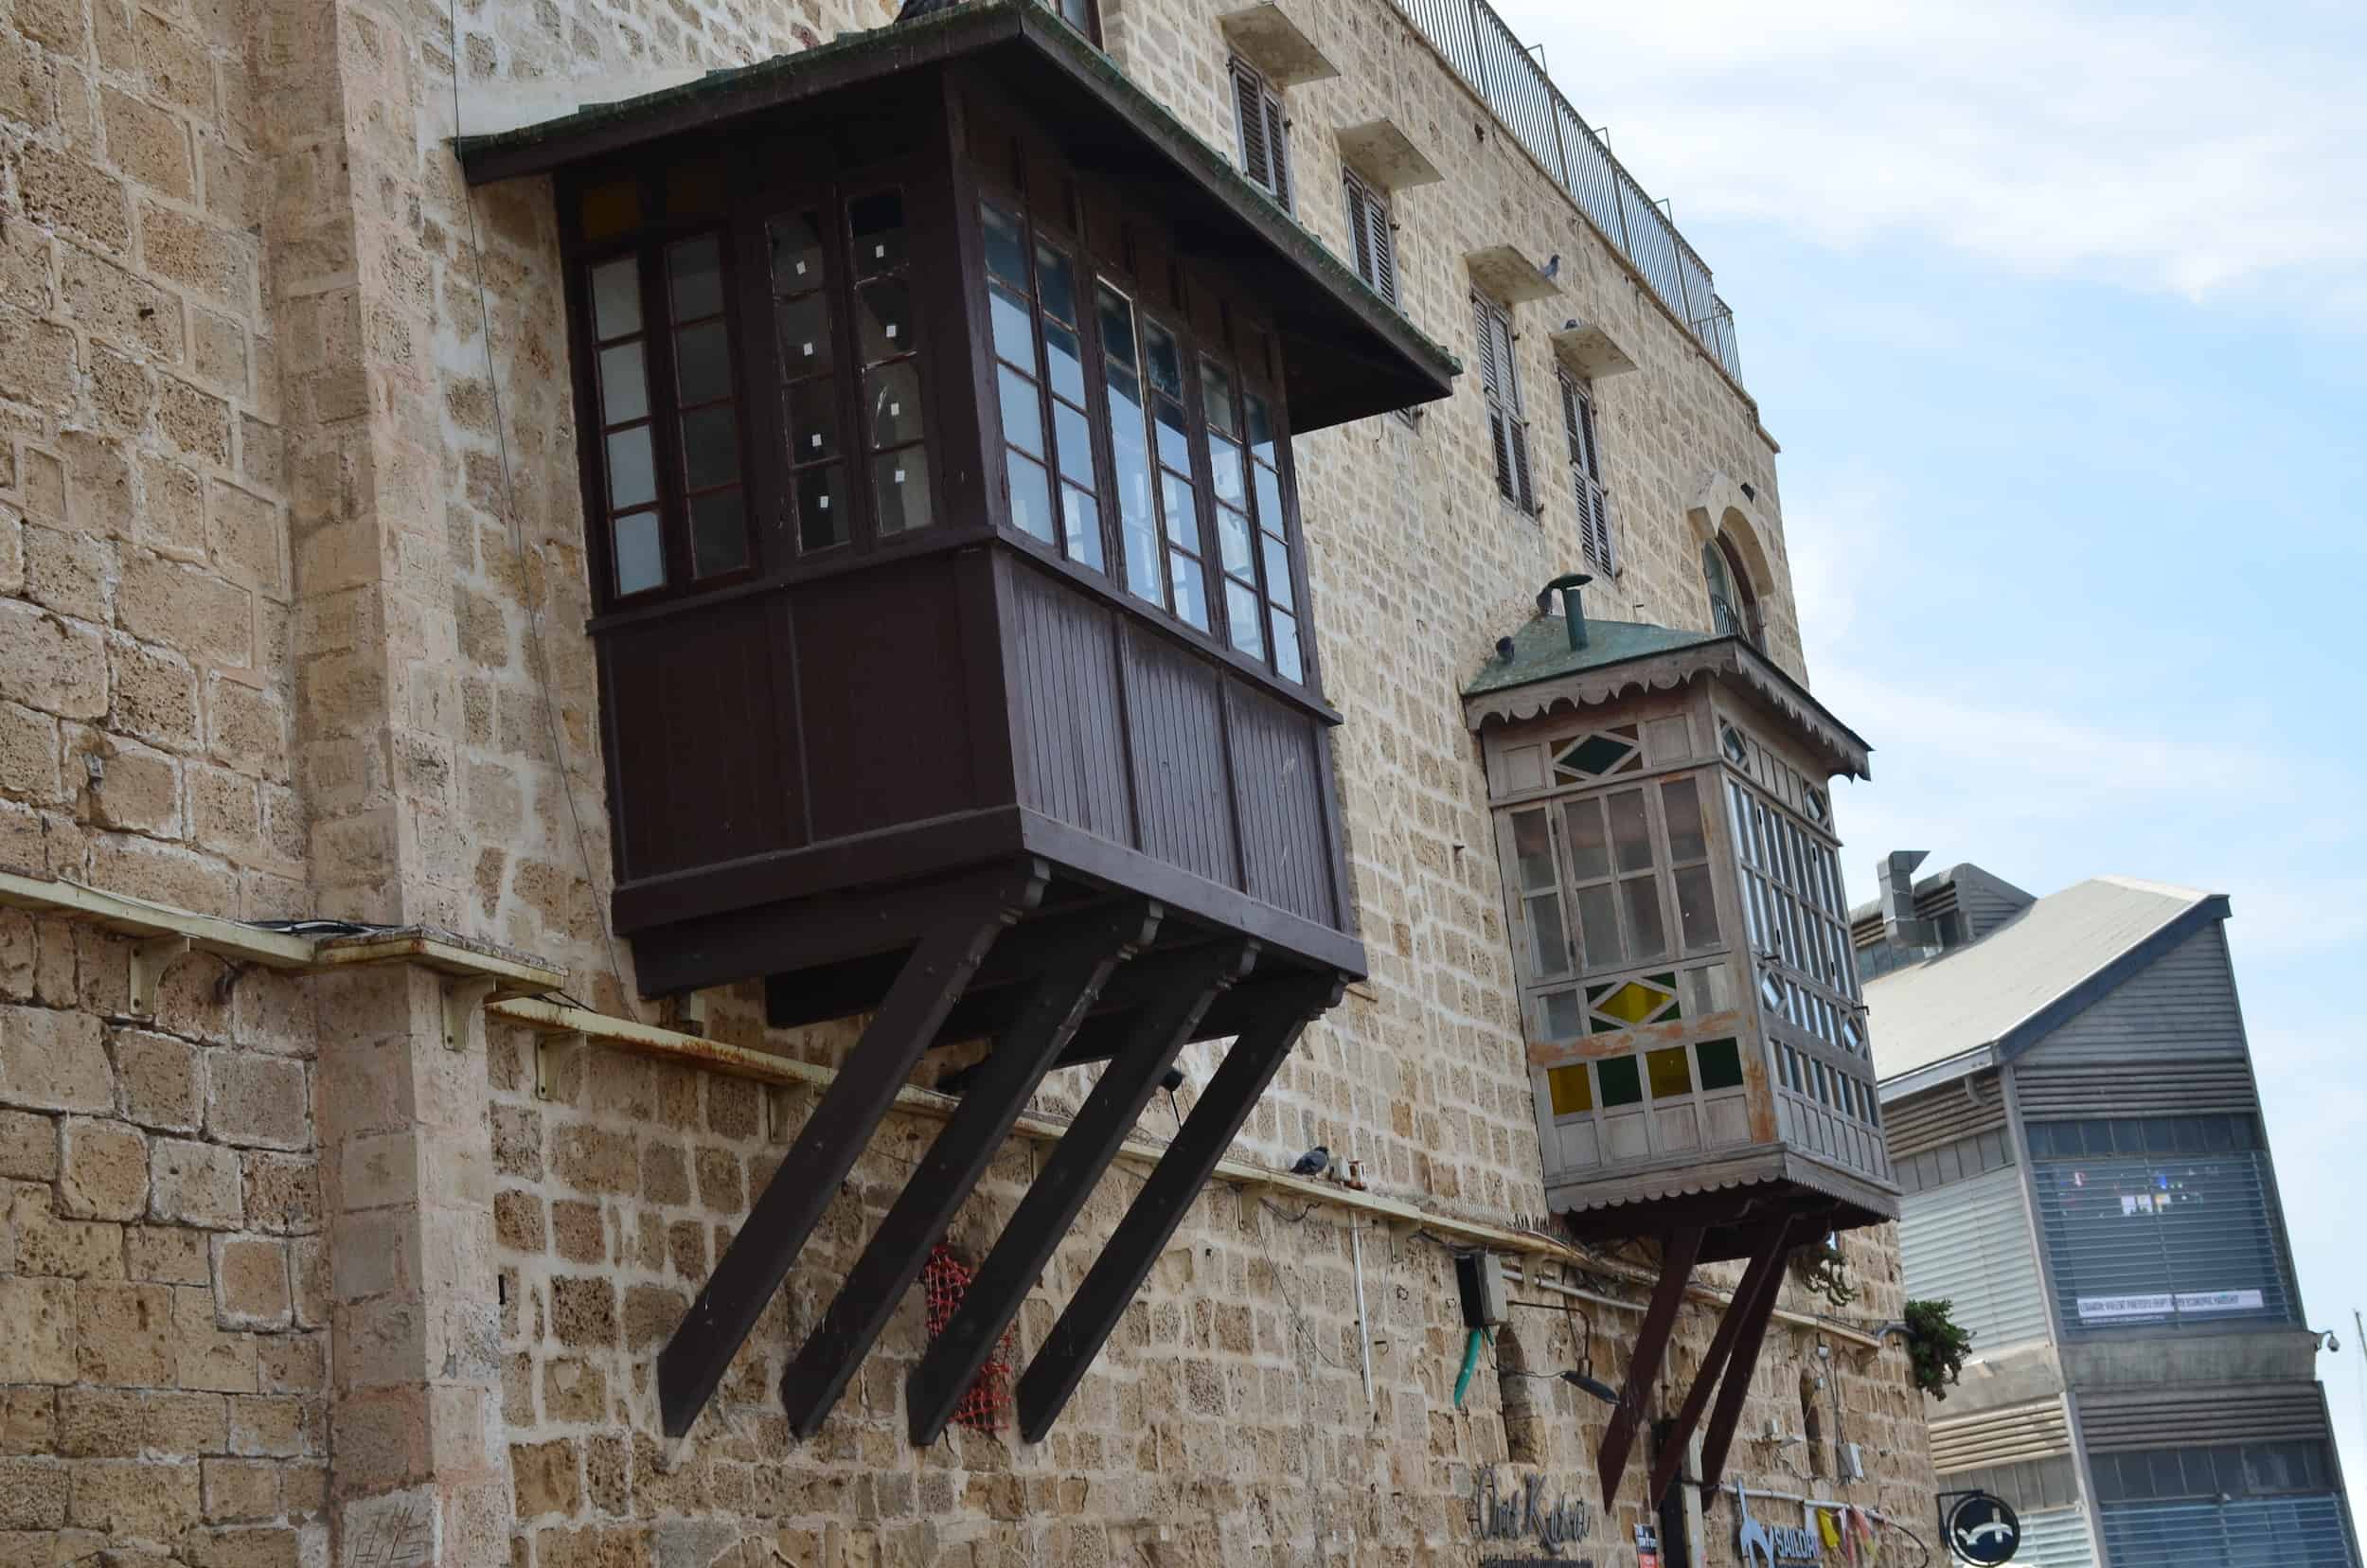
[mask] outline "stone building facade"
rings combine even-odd
[[[895,1390],[924,1332],[916,1294],[818,1438],[792,1445],[773,1392],[783,1363],[929,1131],[925,1104],[894,1115],[686,1443],[659,1434],[650,1364],[811,1104],[848,1030],[767,1031],[760,986],[645,1002],[604,922],[610,860],[557,223],[545,183],[465,189],[448,140],[513,94],[744,63],[889,21],[871,4],[477,0],[455,10],[337,0],[0,0],[0,1565],[173,1561],[198,1568],[1072,1563],[1457,1563],[1485,1557],[1474,1502],[1490,1475],[1588,1500],[1593,1559],[1632,1563],[1644,1485],[1591,1495],[1605,1407],[1551,1374],[1622,1376],[1648,1274],[1550,1238],[1485,779],[1456,694],[1545,579],[1581,564],[1548,335],[1564,315],[1601,324],[1639,367],[1596,389],[1621,572],[1594,602],[1672,628],[1709,625],[1701,542],[1727,518],[1781,666],[1804,681],[1771,439],[1751,399],[1386,0],[1290,0],[1339,75],[1284,90],[1304,224],[1336,253],[1352,253],[1336,133],[1383,116],[1407,129],[1445,178],[1397,197],[1399,294],[1413,323],[1472,362],[1468,253],[1501,245],[1560,260],[1556,296],[1513,311],[1541,516],[1500,501],[1476,378],[1416,418],[1366,420],[1299,442],[1299,481],[1368,979],[1308,1034],[1047,1443],[959,1429],[929,1451],[907,1446]],[[1903,1305],[1888,1227],[1846,1235],[1847,1307],[1786,1291],[1729,1469],[1785,1524],[1806,1495],[1875,1510],[1884,1563],[1930,1516],[1931,1461],[1904,1351],[1874,1331]],[[1111,58],[1214,146],[1236,140],[1221,0],[1107,0],[1100,18]],[[545,987],[598,1013],[743,1049],[739,1072],[569,1042],[485,999]],[[1515,1261],[1515,1322],[1459,1404],[1454,1253],[1482,1244]],[[297,918],[443,929],[463,940],[347,966],[213,922]],[[1009,1147],[952,1235],[983,1231],[1026,1184],[1038,1143]],[[1368,1191],[1255,1179],[1317,1143],[1361,1164]],[[1723,1307],[1710,1291],[1686,1305],[1661,1387],[1682,1389]],[[1121,1162],[1079,1222],[1097,1236],[1141,1177]],[[1736,1560],[1731,1495],[1694,1536],[1708,1562]],[[1053,1118],[1083,1097],[1079,1072],[1054,1076],[1037,1109]],[[1091,1256],[1072,1247],[1046,1273],[1063,1292]],[[1020,1319],[1022,1340],[1048,1327],[1050,1294]]]

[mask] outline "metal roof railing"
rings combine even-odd
[[[1396,9],[1429,42],[1644,276],[1660,298],[1738,383],[1741,372],[1732,311],[1714,292],[1710,269],[1682,236],[1664,209],[1649,197],[1567,100],[1505,23],[1485,0],[1389,0]]]

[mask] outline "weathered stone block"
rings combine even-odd
[[[199,725],[197,678],[193,668],[176,654],[117,634],[107,641],[113,695],[110,726],[166,749],[184,750],[197,744]]]
[[[86,1279],[121,1279],[124,1275],[122,1227],[116,1223],[62,1219],[54,1214],[52,1192],[46,1187],[27,1186],[17,1189],[9,1211],[9,1233],[13,1235],[14,1271],[22,1275]]]
[[[94,758],[101,769],[89,792],[96,820],[102,826],[162,839],[179,839],[183,830],[180,769],[172,757],[133,741],[85,732],[68,740],[69,769],[87,769]]]
[[[67,1467],[49,1459],[0,1459],[0,1530],[56,1530],[66,1524],[69,1490]]]
[[[120,1221],[137,1220],[144,1212],[148,1194],[149,1166],[147,1143],[138,1132],[120,1122],[67,1117],[62,1125],[61,1153],[62,1167],[58,1189],[59,1212],[72,1218]]]
[[[612,1347],[617,1343],[618,1327],[614,1285],[603,1277],[558,1277],[551,1281],[551,1331],[561,1344],[573,1347]]]
[[[209,1064],[206,1124],[209,1136],[234,1144],[288,1149],[306,1148],[312,1142],[311,1108],[308,1075],[304,1063],[284,1058],[245,1052],[215,1052]]]
[[[122,181],[78,156],[27,142],[19,146],[17,173],[25,213],[35,223],[91,240],[104,249],[120,253],[128,246],[130,233],[128,198]]]
[[[514,1491],[516,1516],[523,1522],[551,1515],[563,1517],[575,1514],[581,1505],[582,1491],[579,1476],[578,1445],[570,1441],[561,1440],[543,1443],[512,1445],[509,1450],[509,1465]]]
[[[0,396],[38,406],[70,406],[73,401],[79,359],[71,330],[61,325],[43,322],[15,310],[0,306]]]
[[[115,1104],[115,1078],[103,1046],[98,1019],[85,1013],[30,1007],[0,1006],[0,1103],[43,1110],[111,1114]]]
[[[309,1156],[250,1151],[241,1156],[247,1225],[257,1230],[277,1234],[311,1233],[320,1227],[322,1213],[317,1164]]]
[[[57,1121],[51,1117],[31,1113],[0,1112],[0,1180],[45,1182],[55,1179],[58,1167]]]
[[[100,109],[110,160],[122,171],[157,192],[186,200],[193,195],[193,169],[188,133],[181,120],[145,101],[111,88],[100,89]]]
[[[183,1388],[232,1394],[253,1393],[258,1381],[255,1336],[222,1329],[218,1327],[213,1291],[204,1288],[176,1286],[172,1291],[171,1311],[178,1383]]]
[[[171,1291],[163,1286],[82,1280],[77,1287],[77,1364],[83,1381],[135,1387],[169,1386],[173,1383],[177,1358],[171,1317]]]
[[[104,1531],[116,1541],[172,1544],[201,1518],[200,1477],[197,1466],[133,1461],[102,1460],[74,1466],[69,1522],[81,1527]]]
[[[290,1326],[292,1300],[285,1243],[261,1238],[217,1236],[213,1247],[213,1282],[218,1320],[223,1327],[272,1329]]]
[[[0,600],[0,697],[61,717],[93,719],[102,716],[107,709],[107,676],[104,643],[96,627],[66,620],[19,600]]]
[[[161,1131],[195,1132],[203,1115],[205,1053],[180,1039],[139,1029],[119,1028],[111,1032],[110,1042],[122,1113],[133,1122]]]
[[[60,1396],[57,1415],[58,1452],[68,1457],[140,1457],[144,1445],[144,1394],[130,1388],[97,1388],[84,1386],[64,1390]]]
[[[151,1213],[154,1219],[211,1229],[236,1229],[243,1220],[242,1185],[237,1153],[232,1149],[187,1140],[158,1137],[151,1146]]]
[[[0,1383],[73,1383],[78,1374],[74,1351],[75,1314],[74,1284],[68,1280],[0,1277]]]
[[[210,1277],[209,1231],[173,1226],[140,1225],[128,1228],[125,1238],[126,1266],[129,1278],[158,1283],[204,1286]]]
[[[280,1512],[280,1469],[275,1464],[231,1459],[205,1459],[202,1466],[203,1516],[208,1523],[238,1523],[275,1519]]]

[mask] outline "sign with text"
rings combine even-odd
[[[1477,1533],[1483,1543],[1495,1541],[1533,1543],[1546,1555],[1540,1558],[1483,1558],[1482,1568],[1526,1568],[1527,1564],[1551,1563],[1556,1568],[1593,1568],[1591,1559],[1563,1558],[1562,1548],[1583,1540],[1589,1525],[1589,1506],[1576,1496],[1548,1494],[1543,1476],[1525,1477],[1512,1489],[1502,1488],[1492,1467],[1481,1480],[1477,1501]]]
[[[1979,1568],[1997,1568],[2012,1559],[2020,1542],[2020,1525],[2016,1512],[2002,1500],[1987,1493],[1976,1492],[1961,1497],[1948,1512],[1944,1532],[1949,1548],[1957,1558]]]
[[[2170,1316],[2174,1313],[2200,1313],[2263,1310],[2263,1292],[2254,1289],[2181,1292],[2156,1292],[2104,1296],[2080,1296],[2076,1301],[2078,1315],[2086,1323]]]
[[[1748,1493],[1737,1488],[1737,1554],[1744,1568],[1821,1568],[1823,1544],[1818,1533],[1811,1528],[1772,1525],[1752,1516]]]

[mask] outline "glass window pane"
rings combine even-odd
[[[1610,873],[1609,850],[1599,798],[1570,801],[1564,808],[1565,829],[1575,877],[1581,882],[1602,878]]]
[[[1081,405],[1086,400],[1079,341],[1075,331],[1055,322],[1043,323],[1044,347],[1050,383],[1055,391],[1071,401]]]
[[[1229,637],[1235,649],[1262,661],[1264,653],[1264,641],[1259,600],[1253,591],[1237,582],[1228,580],[1225,585]]]
[[[642,328],[637,258],[627,256],[593,268],[592,279],[596,336],[604,340],[638,332]]]
[[[1094,486],[1095,474],[1090,427],[1082,411],[1057,401],[1053,405],[1058,462],[1062,477],[1089,490]]]
[[[1672,861],[1680,863],[1705,858],[1707,854],[1706,836],[1697,787],[1691,778],[1682,778],[1664,783],[1662,793]]]
[[[1301,682],[1305,678],[1296,620],[1290,615],[1276,608],[1270,616],[1273,645],[1273,667],[1283,677],[1293,682]]]
[[[1130,376],[1133,374],[1137,359],[1133,313],[1130,301],[1106,283],[1097,283],[1096,309],[1105,354],[1115,364],[1125,366]]]
[[[1584,1062],[1550,1069],[1547,1075],[1552,1112],[1557,1116],[1581,1114],[1592,1111],[1593,1107],[1588,1069]],[[1553,999],[1548,999],[1549,1025],[1551,1021]],[[1568,1038],[1557,1033],[1554,1038]],[[1561,999],[1566,999],[1569,993],[1562,993]]]
[[[801,550],[811,552],[845,543],[849,540],[850,518],[846,500],[844,465],[835,463],[800,472],[794,478]]]
[[[1246,508],[1249,504],[1246,490],[1247,484],[1241,449],[1230,439],[1219,436],[1211,437],[1210,450],[1213,491],[1220,501],[1237,508]]]
[[[916,350],[917,345],[912,321],[910,286],[901,278],[881,278],[859,286],[857,316],[863,361],[871,363]]]
[[[1578,1037],[1584,1026],[1584,1012],[1576,991],[1563,990],[1546,995],[1542,1000],[1545,1038],[1559,1040]],[[1586,1070],[1583,1064],[1557,1070],[1576,1073],[1583,1080]],[[1591,1105],[1591,1088],[1589,1094],[1589,1109]]]
[[[690,505],[694,576],[703,578],[738,570],[747,565],[749,558],[743,492],[738,488],[694,498]]]
[[[784,393],[789,421],[790,458],[794,464],[816,461],[837,456],[842,449],[837,423],[840,416],[839,387],[828,379],[811,379],[792,383]]]
[[[1657,1049],[1647,1052],[1645,1059],[1652,1097],[1659,1099],[1690,1094],[1693,1088],[1690,1063],[1686,1048],[1681,1045]]]
[[[1265,590],[1270,600],[1277,606],[1290,609],[1294,603],[1294,588],[1287,545],[1272,534],[1260,532],[1265,569]]]
[[[1236,420],[1232,379],[1228,370],[1215,361],[1204,358],[1202,362],[1202,386],[1204,414],[1211,431],[1229,437],[1237,437],[1239,433]]]
[[[1697,951],[1716,944],[1719,938],[1719,928],[1715,902],[1711,871],[1705,864],[1680,869],[1674,873],[1675,891],[1678,904],[1681,940],[1687,951]]]
[[[654,462],[650,429],[646,425],[610,435],[606,440],[611,510],[622,510],[648,504],[656,498]]]
[[[1744,1079],[1738,1044],[1733,1038],[1700,1042],[1695,1048],[1699,1068],[1700,1088],[1705,1092],[1742,1086]]]
[[[695,490],[729,483],[738,479],[736,410],[729,404],[702,410],[684,416],[681,421],[686,488]]]
[[[1163,395],[1153,399],[1158,452],[1162,465],[1180,473],[1188,474],[1192,469],[1190,443],[1184,405]]]
[[[621,597],[664,585],[665,572],[659,517],[655,511],[643,511],[615,519],[613,526],[617,594]]]
[[[1641,1078],[1637,1061],[1633,1057],[1604,1059],[1594,1064],[1600,1082],[1602,1106],[1610,1108],[1640,1103],[1643,1098]]]
[[[1037,384],[1007,366],[1000,366],[998,370],[998,389],[1004,438],[1012,445],[1039,456],[1044,454],[1041,407]]]
[[[1146,319],[1142,324],[1143,338],[1148,378],[1153,391],[1161,397],[1182,403],[1184,396],[1184,383],[1180,351],[1172,332],[1157,321]]]
[[[919,439],[925,434],[917,366],[909,361],[878,367],[866,373],[866,401],[870,424],[869,439],[874,448],[899,445]]]
[[[1037,286],[1039,303],[1045,313],[1060,322],[1074,326],[1077,321],[1074,265],[1069,256],[1041,241],[1037,248],[1038,277]]]
[[[835,361],[826,294],[816,293],[794,299],[776,301],[774,315],[783,375],[800,377],[828,372]]]
[[[686,406],[712,401],[731,395],[731,365],[725,324],[718,319],[675,333],[676,372],[680,401]]]
[[[1541,808],[1514,812],[1511,820],[1514,851],[1519,889],[1526,891],[1549,887],[1555,883],[1557,876],[1546,813]]]
[[[1240,513],[1219,508],[1216,515],[1221,564],[1228,575],[1254,582],[1255,576],[1255,557],[1251,542],[1251,529],[1247,519]]]
[[[1569,971],[1571,961],[1568,936],[1563,923],[1561,899],[1556,892],[1525,900],[1526,916],[1531,936],[1531,962],[1533,974],[1539,976],[1563,974]]]
[[[1053,523],[1051,490],[1046,472],[1041,464],[1014,451],[1006,454],[1012,522],[1020,530],[1050,543],[1056,537]]]
[[[718,240],[710,235],[676,242],[668,247],[667,257],[674,321],[682,322],[718,314],[722,311],[722,285]]]
[[[993,200],[988,199],[981,202],[981,218],[986,261],[991,273],[1014,283],[1024,285],[1026,278],[1026,249],[1019,216]]]
[[[878,510],[879,533],[883,537],[924,528],[933,519],[926,449],[917,445],[873,458],[874,495]]]
[[[646,417],[650,411],[642,344],[633,342],[599,351],[599,371],[603,423],[610,425],[627,423]]]
[[[767,224],[774,289],[780,294],[796,294],[818,288],[823,280],[824,235],[820,212],[810,210],[774,218]]]
[[[1609,884],[1577,890],[1575,897],[1584,966],[1591,972],[1617,967],[1625,962],[1625,949],[1620,937],[1612,890]]]
[[[1029,313],[1023,297],[1017,291],[998,281],[990,280],[988,286],[990,309],[990,327],[994,349],[999,356],[1021,367],[1032,370],[1036,363]]]
[[[1205,587],[1200,563],[1179,551],[1170,550],[1169,565],[1175,597],[1174,606],[1177,615],[1193,628],[1205,632],[1209,627]]]
[[[1261,526],[1277,534],[1287,534],[1288,521],[1283,503],[1277,471],[1261,463],[1253,464],[1257,514]]]
[[[1632,957],[1640,961],[1660,956],[1666,953],[1666,938],[1664,927],[1657,879],[1648,876],[1625,880],[1620,883],[1628,928]]]
[[[1092,492],[1065,486],[1063,495],[1067,552],[1071,559],[1098,571],[1105,568],[1097,502]]]
[[[856,198],[849,203],[848,211],[857,276],[864,276],[886,272],[901,265],[905,258],[905,241],[902,199],[899,191],[890,190]]]
[[[1127,587],[1139,597],[1163,606],[1167,603],[1155,528],[1148,519],[1129,510],[1122,518],[1122,540],[1126,561]]]
[[[1195,493],[1189,483],[1173,472],[1163,472],[1161,480],[1166,535],[1168,542],[1197,555],[1200,548],[1199,527]]]
[[[1277,458],[1274,430],[1268,402],[1263,395],[1255,391],[1244,391],[1243,398],[1247,438],[1255,456],[1263,463],[1273,464]]]
[[[1648,869],[1655,863],[1642,791],[1629,790],[1612,793],[1607,799],[1616,867],[1620,871]]]

